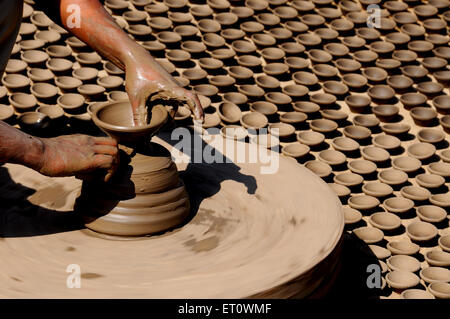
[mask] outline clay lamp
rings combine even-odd
[[[300,112],[307,114],[311,114],[311,115],[318,112],[320,110],[320,106],[315,103],[306,101],[298,101],[300,102],[295,102],[293,105],[294,110]]]
[[[446,211],[442,208],[437,206],[431,205],[426,205],[422,206],[417,207],[417,214],[420,219],[425,222],[432,223],[438,223],[446,219],[447,215]]]
[[[37,31],[37,27],[33,24],[32,24],[24,22],[20,24],[19,35],[20,35],[22,39],[28,39]]]
[[[406,230],[408,237],[409,237],[414,241],[419,242],[428,241],[432,239],[437,236],[438,232],[437,228],[432,224],[425,222],[419,221],[415,221],[413,222],[407,226]]]
[[[267,134],[255,135],[250,130],[249,135],[251,135],[250,139],[250,143],[261,146],[268,149],[272,149],[276,147],[279,147],[279,141],[278,137]]]
[[[230,12],[234,14],[240,19],[244,20],[249,18],[253,16],[254,15],[254,11],[252,8],[243,6],[238,6],[236,7],[232,7],[230,10]]]
[[[419,5],[414,7],[413,10],[416,15],[421,18],[428,18],[433,16],[437,14],[438,13],[438,9],[437,8],[433,6],[428,4],[423,4],[425,5]]]
[[[37,40],[39,40],[43,41],[48,44],[51,43],[55,43],[61,40],[61,36],[57,31],[49,30],[45,30],[43,31],[39,31],[35,33],[34,38]]]
[[[384,70],[380,68],[376,67],[367,67],[369,68],[365,68],[362,73],[369,81],[374,82],[381,82],[387,79],[388,73]]]
[[[313,131],[302,131],[297,134],[297,140],[301,143],[309,146],[312,147],[316,146],[320,144],[324,141],[325,137],[322,133],[317,132]]]
[[[365,64],[369,64],[373,62],[379,57],[377,53],[369,50],[359,50],[353,54],[353,57],[359,62]]]
[[[401,220],[398,216],[391,213],[382,212],[378,212],[371,215],[369,219],[369,223],[373,226],[379,229],[386,231],[390,231],[396,229],[401,226]],[[388,260],[388,267],[389,265],[389,258]],[[420,263],[419,266],[420,268]]]
[[[207,0],[207,4],[213,9],[217,11],[222,11],[227,9],[230,7],[230,3],[226,0]],[[187,4],[187,1],[186,2]]]
[[[268,8],[269,4],[267,1],[253,0],[246,0],[245,2],[245,6],[255,11],[262,11]]]
[[[399,113],[399,109],[398,107],[394,105],[390,105],[386,104],[387,105],[379,105],[372,108],[372,112],[382,121],[385,122],[389,122],[395,118],[398,114]]]
[[[422,60],[422,65],[428,69],[431,70],[436,70],[441,69],[447,66],[447,61],[444,59],[436,57],[427,57]]]
[[[238,20],[239,19],[238,16],[230,12],[224,12],[217,14],[214,18],[215,21],[219,22],[222,27],[229,27],[235,24]]]
[[[420,130],[417,135],[418,139],[422,142],[430,143],[435,144],[440,142],[444,140],[445,138],[445,134],[441,131],[437,129],[430,128],[426,128]]]
[[[359,143],[354,140],[350,138],[344,137],[336,137],[332,142],[333,147],[337,150],[343,152],[353,152],[359,149]]]
[[[212,16],[214,12],[208,5],[196,5],[189,8],[189,11],[194,17],[199,18],[204,18]]]
[[[423,40],[416,40],[408,43],[408,49],[420,54],[425,53],[431,51],[434,47],[434,45],[433,44]]]
[[[266,48],[261,51],[261,54],[267,62],[278,61],[285,57],[285,52],[282,50],[278,48],[272,47],[268,48]]]
[[[262,63],[261,59],[260,59],[257,57],[250,55],[242,55],[237,57],[238,64],[244,67],[250,68],[252,69],[256,69],[260,67]]]
[[[231,68],[230,66],[229,73],[230,75],[237,80],[247,80],[253,77],[253,71],[252,71],[248,68],[240,66],[232,66]]]
[[[298,126],[306,121],[307,117],[307,115],[301,112],[293,111],[291,112],[287,112],[281,115],[280,116],[280,121],[283,123],[285,123],[293,125],[294,127],[298,127]]]
[[[148,23],[152,30],[158,31],[167,30],[171,28],[173,24],[171,20],[167,18],[163,17],[153,17],[149,19]]]
[[[404,33],[400,32],[393,32],[386,35],[386,39],[388,42],[399,46],[403,45],[407,43],[411,40],[411,37],[408,35]]]
[[[225,39],[229,41],[233,41],[236,40],[241,39],[245,36],[245,32],[239,29],[228,28],[221,31],[220,35]]]
[[[404,93],[400,98],[400,100],[405,107],[413,107],[423,105],[427,102],[427,98],[425,95],[418,93]]]
[[[394,53],[392,55],[393,58],[403,63],[410,63],[417,60],[418,56],[417,55],[414,51],[408,50],[396,50],[398,51],[394,51]],[[422,77],[426,75],[427,74],[423,75],[422,76]],[[416,77],[419,76],[418,74]],[[416,70],[415,74],[417,72]]]
[[[64,111],[60,106],[56,105],[42,105],[36,109],[36,113],[37,112],[47,115],[50,119],[53,125],[54,124],[62,124],[64,119]]]
[[[31,80],[26,77],[20,74],[7,74],[7,75],[3,77],[2,82],[5,87],[11,92],[23,92],[28,90]]]
[[[294,42],[285,42],[280,45],[280,48],[284,51],[286,55],[297,55],[303,52],[304,52],[305,48],[304,46],[298,43]]]
[[[441,236],[438,241],[439,246],[445,251],[448,252],[450,252],[450,235],[444,235],[446,236]]]
[[[450,175],[450,165],[449,163],[439,162],[434,162],[430,164],[429,163],[428,169],[430,173],[438,175],[445,177],[449,177]]]
[[[379,242],[383,239],[384,235],[382,231],[376,228],[370,227],[359,227],[361,228],[354,229],[353,232],[358,238],[362,240],[367,244],[373,244]],[[349,205],[353,208],[358,209],[351,206],[361,206],[365,207],[369,203],[368,196],[360,195],[362,196],[352,197],[349,201]],[[356,203],[351,202],[352,198],[354,198]]]
[[[354,23],[351,21],[347,19],[343,18],[339,18],[332,21],[331,20],[330,26],[332,29],[338,31],[340,34],[344,34],[348,32],[354,28]]]
[[[157,34],[156,36],[158,40],[159,41],[167,46],[174,47],[178,46],[179,42],[182,40],[182,36],[179,34],[175,32],[169,31],[162,31],[158,33]]]
[[[36,83],[31,86],[31,92],[39,101],[48,103],[54,100],[58,93],[58,91],[57,87],[47,83]]]
[[[390,158],[390,154],[385,150],[381,148],[379,148],[375,146],[367,146],[361,150],[361,153],[364,159],[377,163],[381,162],[385,162]]]
[[[326,177],[330,175],[332,171],[332,168],[327,164],[317,160],[313,160],[305,163],[305,167],[311,171],[318,176],[322,178]]]
[[[315,14],[305,14],[301,16],[300,17],[301,22],[312,28],[324,25],[326,21],[322,16]]]
[[[73,70],[72,73],[73,77],[86,83],[94,82],[97,78],[98,74],[98,70],[96,68],[88,67],[84,67]]]
[[[101,56],[94,52],[90,53],[86,53],[82,52],[84,53],[80,53],[75,57],[78,62],[83,65],[95,65],[101,62]]]
[[[240,24],[240,29],[249,34],[254,33],[258,33],[263,31],[264,29],[264,25],[258,22],[254,21],[248,21]]]
[[[406,11],[402,12],[400,12],[396,13],[392,16],[395,22],[399,24],[404,24],[413,23],[417,22],[417,18],[413,13]]]
[[[201,32],[206,33],[216,33],[220,31],[221,30],[221,26],[220,23],[214,20],[210,19],[203,19],[199,20],[197,25]]]
[[[391,54],[395,49],[395,45],[389,42],[381,41],[376,41],[370,44],[370,48],[371,50],[379,55],[384,55]]]
[[[367,41],[373,41],[380,38],[381,35],[379,31],[373,28],[365,27],[361,28],[356,29],[356,35],[366,40]]]
[[[428,72],[425,68],[418,66],[410,65],[408,66],[402,67],[400,68],[403,74],[411,78],[418,79],[424,78],[428,73]],[[414,62],[417,58],[418,57],[411,53],[413,51],[409,51],[405,50],[403,51],[396,51],[397,55],[394,52],[394,58],[405,60],[403,59],[412,59]],[[403,61],[406,62],[411,62],[409,61]]]
[[[388,169],[382,171],[378,173],[378,179],[382,182],[393,186],[398,185],[404,184],[408,179],[408,175],[404,172],[400,170],[394,169]]]
[[[220,117],[215,113],[212,114],[208,113],[206,114],[205,115],[205,120],[203,124],[202,125],[203,128],[206,129],[219,126],[221,121]]]
[[[357,140],[364,140],[370,137],[371,135],[371,131],[367,128],[362,126],[356,125],[351,125],[344,128],[343,132],[346,137],[351,138]]]
[[[49,59],[49,55],[45,52],[37,50],[26,50],[28,51],[23,51],[21,55],[21,59],[27,63],[30,67],[38,67],[44,65],[47,60]]]
[[[328,41],[336,39],[339,35],[340,34],[336,31],[328,28],[319,28],[315,30],[314,29],[314,33],[318,35],[322,40]]]
[[[349,88],[344,84],[340,82],[336,81],[327,81],[323,83],[323,89],[325,93],[330,94],[336,96],[343,96],[347,94],[349,90]]]
[[[342,152],[330,149],[326,150],[323,150],[318,154],[318,158],[322,161],[330,165],[331,166],[336,166],[344,164],[346,161],[346,157]]]
[[[72,52],[71,49],[66,46],[56,45],[52,45],[50,46],[49,46],[45,49],[48,55],[53,58],[65,58],[70,57]]]
[[[24,40],[20,41],[20,48],[23,50],[37,50],[42,48],[46,43],[42,40],[38,39],[33,39],[35,40]]]
[[[338,69],[334,67],[327,64],[317,64],[313,66],[312,69],[315,75],[322,78],[331,78],[337,76],[338,72]]]
[[[354,72],[360,69],[362,66],[360,62],[350,59],[339,59],[334,62],[336,66],[339,70],[341,72]]]
[[[445,179],[441,176],[436,174],[420,174],[416,176],[416,182],[421,186],[427,188],[436,188],[440,187],[445,183]]]
[[[311,103],[312,102],[322,106],[329,106],[335,104],[337,99],[334,95],[326,93],[317,93],[310,96]]]
[[[129,99],[128,98],[128,94],[126,92],[122,91],[110,91],[107,93],[107,97],[108,101],[112,102],[116,102]]]
[[[256,84],[260,87],[267,90],[273,90],[280,87],[280,82],[275,78],[271,76],[263,75],[256,77]]]
[[[83,95],[87,101],[93,101],[91,100],[101,99],[102,96],[106,90],[105,88],[99,85],[91,84],[84,84],[77,89],[79,93]]]
[[[313,49],[309,51],[308,50],[307,54],[311,61],[315,63],[326,63],[330,62],[333,58],[331,54],[323,50],[317,49]]]
[[[390,76],[387,81],[387,84],[398,92],[403,92],[408,89],[411,88],[414,82],[411,78],[401,75],[393,75],[395,76]]]
[[[66,113],[73,114],[79,114],[83,112],[84,110],[85,103],[85,99],[82,95],[78,94],[70,93],[69,94],[65,94],[59,97],[57,101],[58,105],[62,108],[63,108]]]
[[[272,36],[268,34],[260,33],[254,33],[256,34],[252,34],[251,38],[254,43],[258,46],[262,47],[271,46],[275,44],[276,43],[276,39]]]
[[[343,37],[342,42],[347,48],[356,49],[362,48],[366,44],[366,40],[358,36],[346,36],[348,37]]]
[[[69,74],[72,70],[73,64],[70,60],[61,58],[50,58],[46,63],[47,68],[57,75],[62,75]]]
[[[237,52],[241,54],[248,54],[256,51],[257,48],[256,47],[252,42],[245,40],[234,40],[232,44],[232,48]],[[277,49],[279,50],[284,53],[281,49]]]
[[[242,115],[240,108],[236,105],[232,103],[228,102],[224,102],[219,105],[218,112],[218,114],[222,121],[226,123],[230,123],[230,124],[239,122],[240,119]]]
[[[342,77],[344,84],[351,88],[358,89],[359,89],[367,85],[367,80],[364,76],[354,73],[348,73],[350,74],[346,74]]]
[[[450,265],[450,254],[446,252],[437,250],[432,250],[425,253],[425,259],[429,265],[434,266],[445,267],[449,267]]]
[[[309,72],[303,71],[296,71],[292,76],[292,78],[296,84],[307,86],[315,86],[319,81],[319,80],[316,75]]]
[[[242,105],[246,103],[247,103],[248,99],[247,98],[244,94],[236,92],[228,92],[223,95],[223,100],[237,105]]]
[[[292,98],[288,95],[283,93],[277,92],[269,92],[264,95],[266,100],[267,101],[272,103],[276,105],[282,106],[286,106],[291,104],[292,102]]]
[[[191,55],[190,53],[183,50],[174,49],[166,52],[166,58],[170,61],[174,63],[182,63],[190,60],[191,59]]]
[[[431,18],[424,21],[423,20],[423,25],[427,31],[431,33],[432,32],[440,31],[446,28],[447,27],[447,23],[441,19],[437,18]]]
[[[199,29],[191,25],[181,25],[174,28],[173,31],[183,38],[190,38],[195,36],[199,33]]]
[[[196,41],[186,41],[181,44],[181,49],[186,51],[194,55],[197,54],[204,52],[206,50],[206,46],[202,42]]]
[[[110,9],[114,12],[119,13],[124,11],[128,9],[129,5],[128,1],[120,0],[106,0],[105,2],[105,6],[109,9]]]
[[[428,199],[431,195],[430,191],[429,191],[425,188],[417,186],[406,186],[401,189],[401,193],[403,197],[408,198],[415,201],[424,201]],[[431,209],[428,210],[432,210],[434,207],[438,208],[435,206],[430,205]],[[446,216],[446,213],[445,216],[440,220],[438,221],[442,221]],[[431,222],[428,220],[423,220],[429,222]]]
[[[132,10],[128,11],[125,11],[122,15],[123,18],[130,24],[137,24],[142,22],[145,21],[148,16],[147,15],[144,11]]]
[[[342,12],[338,9],[337,9],[326,7],[322,8],[318,8],[317,11],[321,16],[327,19],[334,19],[339,18],[342,14]]]
[[[317,132],[324,133],[329,133],[334,131],[338,128],[338,124],[335,122],[331,120],[325,119],[318,119],[310,121],[310,125],[311,129]]]
[[[426,81],[428,82],[422,82],[417,85],[417,90],[421,93],[426,95],[431,96],[438,94],[444,89],[444,86],[442,84],[430,81]]]
[[[304,33],[297,36],[297,40],[303,45],[306,47],[314,47],[319,45],[322,41],[322,39],[317,35],[313,33]]]
[[[282,92],[287,95],[294,99],[299,99],[305,97],[309,93],[309,89],[305,86],[296,84],[291,84],[282,88]]]
[[[428,34],[424,37],[426,41],[431,43],[436,46],[444,45],[449,42],[450,38],[448,35],[432,34]]]
[[[206,78],[207,74],[207,72],[200,68],[188,68],[190,69],[186,69],[182,72],[182,76],[188,79],[192,82],[198,82]]]
[[[193,19],[193,18],[192,14],[185,12],[169,12],[168,14],[168,18],[175,24],[179,24],[190,23]]]
[[[376,171],[377,167],[374,163],[363,159],[357,159],[359,160],[354,160],[348,163],[348,168],[353,172],[362,175],[366,175],[374,173]]]
[[[419,261],[415,258],[408,255],[405,255],[401,254],[399,255],[395,255],[388,258],[386,262],[388,267],[391,271],[407,271],[412,273],[416,272],[421,269],[421,266]],[[398,216],[394,215],[392,216],[394,216],[398,218]]]
[[[228,138],[234,140],[245,140],[245,139],[248,135],[248,133],[246,129],[239,125],[228,125],[223,127],[220,131],[221,135],[225,138]]]
[[[55,83],[58,87],[63,93],[72,92],[76,91],[78,87],[80,87],[83,83],[82,81],[76,78],[72,77],[64,76],[60,76],[62,77],[58,77],[55,79]]]
[[[25,112],[18,117],[18,121],[20,128],[24,131],[34,135],[41,135],[49,126],[50,122],[50,118],[46,115],[42,113],[38,112]]]
[[[336,183],[350,188],[355,187],[362,184],[364,180],[362,176],[361,175],[350,172],[346,172],[335,175],[333,180]]]
[[[282,42],[286,41],[291,40],[293,36],[293,32],[288,29],[283,28],[279,27],[275,27],[277,28],[272,28],[269,30],[269,34],[274,37],[277,41],[278,42]]]
[[[285,26],[286,28],[294,33],[302,33],[307,31],[308,30],[308,26],[305,24],[299,21],[294,20],[290,20],[285,23]]]
[[[439,82],[446,83],[446,84],[450,82],[450,70],[443,70],[441,71],[437,71],[433,73],[433,75]]]
[[[166,45],[162,43],[157,40],[153,41],[145,41],[140,44],[146,49],[153,54],[157,55],[158,54],[162,54],[166,48]]]
[[[422,126],[427,126],[431,124],[437,117],[437,113],[434,109],[427,107],[413,107],[415,108],[411,109],[410,114],[416,124]]]
[[[224,61],[232,58],[236,55],[236,52],[232,49],[225,48],[223,49],[215,49],[215,50],[211,52],[211,57]]]
[[[369,87],[368,93],[370,97],[371,97],[373,101],[382,101],[391,100],[395,95],[395,91],[390,87],[386,85],[376,85],[370,88]]]
[[[382,124],[382,129],[385,133],[393,135],[402,135],[407,133],[411,128],[411,127],[409,124],[405,123],[388,123],[383,125]]]
[[[342,200],[351,194],[351,190],[347,187],[346,186],[334,183],[328,183],[328,184],[330,187],[336,194]]]
[[[285,61],[286,65],[293,71],[299,70],[300,69],[304,69],[308,67],[309,65],[309,61],[303,58],[295,57],[289,57],[285,59]]]
[[[0,104],[0,121],[9,122],[11,122],[14,117],[15,110],[14,109],[11,105],[8,105]]]
[[[444,115],[443,117],[439,119],[439,122],[440,124],[444,129],[447,133],[450,133],[450,115]]]
[[[450,48],[448,47],[442,46],[444,47],[438,47],[432,51],[434,54],[435,55],[438,57],[446,59],[450,59]]]
[[[404,157],[399,157],[392,160],[392,165],[395,169],[403,171],[408,173],[416,171],[421,168],[421,162],[417,159],[411,157],[403,156]]]
[[[214,76],[209,79],[210,84],[211,84],[219,88],[224,88],[229,87],[235,84],[236,82],[235,78],[225,75],[216,75],[218,76]]]
[[[345,1],[339,1],[338,5],[342,12],[345,13],[356,13],[360,11],[361,9],[360,5],[359,4],[352,1],[347,1],[343,0]]]
[[[411,200],[407,198],[399,197],[390,197],[383,202],[383,205],[388,212],[400,214],[404,213],[410,210],[414,207],[414,202]]]
[[[289,124],[285,123],[274,123],[269,125],[268,129],[269,133],[273,136],[279,137],[280,139],[281,140],[285,140],[289,138],[295,134],[295,127]],[[301,145],[303,144],[299,144],[297,145]]]
[[[211,97],[216,96],[219,90],[218,89],[218,88],[212,85],[208,84],[202,84],[194,86],[194,90],[195,90],[197,94],[199,94],[203,95],[207,97]]]
[[[391,186],[387,184],[378,182],[371,182],[363,185],[362,189],[364,193],[366,195],[378,198],[384,198],[392,194],[393,190]]]
[[[425,268],[420,271],[420,277],[427,283],[432,284],[430,283],[446,282],[450,281],[450,270],[447,269],[442,267],[427,267],[429,268]]]
[[[246,128],[249,129],[257,130],[265,127],[268,125],[268,121],[267,117],[263,114],[258,112],[248,112],[250,113],[243,114],[240,120],[241,125]]]
[[[387,248],[390,250],[393,255],[415,255],[418,251],[419,253],[420,246],[408,240],[400,240],[398,241],[392,241],[387,244]]]
[[[108,60],[105,64],[104,62],[104,70],[110,75],[120,75],[124,74],[124,71],[109,61]]]
[[[117,76],[111,76],[107,75],[109,76],[99,77],[97,80],[97,84],[104,87],[105,89],[112,90],[116,90],[120,88],[123,85],[124,81],[121,77]]]
[[[446,149],[448,150],[444,150],[439,154],[441,155],[439,155],[442,160],[447,163],[450,163],[450,149]]]
[[[216,48],[224,46],[225,42],[225,39],[222,37],[214,33],[208,33],[203,36],[203,43],[212,48]]]
[[[418,142],[420,143],[415,143],[411,145],[407,148],[407,151],[410,156],[420,160],[424,160],[428,158],[429,158],[435,154],[436,148],[433,144],[422,142]]]
[[[298,16],[298,12],[296,9],[289,6],[278,6],[280,7],[276,7],[273,11],[273,13],[281,19],[286,20],[290,20],[295,18]]]

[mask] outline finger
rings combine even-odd
[[[135,125],[141,125],[145,120],[145,113],[144,115],[146,108],[145,102],[146,103],[147,96],[143,96],[141,95],[132,99],[130,98],[133,114],[133,120]]]
[[[201,121],[202,124],[204,121],[204,115],[203,108],[197,94],[193,93],[191,93],[187,96],[191,95],[191,100],[193,100],[194,104],[192,108],[191,106],[191,111],[193,112],[194,116],[195,119]]]
[[[113,157],[113,156],[101,154],[96,154],[94,157],[92,164],[92,168],[95,169],[104,169],[108,170],[112,168],[114,162]]]
[[[95,145],[94,148],[94,152],[97,154],[112,155],[110,156],[116,157],[118,153],[118,148],[110,145]]]
[[[106,137],[95,137],[94,139],[94,143],[97,145],[108,145],[116,147],[117,145],[117,141],[114,139]]]

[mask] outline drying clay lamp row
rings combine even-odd
[[[133,126],[131,106],[127,100],[105,104],[95,110],[92,117],[97,126],[118,141],[120,150],[120,164],[113,178],[107,184],[100,180],[88,181],[83,182],[81,194],[76,203],[75,208],[83,217],[88,228],[94,231],[110,235],[131,236],[141,236],[161,232],[172,228],[182,223],[188,215],[190,207],[188,196],[183,183],[179,178],[177,169],[168,151],[158,144],[150,143],[150,139],[166,122],[168,118],[168,113],[164,106],[158,104],[152,108],[152,114],[150,123],[144,126]]]

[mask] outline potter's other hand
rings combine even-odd
[[[101,170],[107,174],[103,178],[108,181],[116,169],[118,161],[118,153],[117,142],[111,138],[101,137],[95,137],[78,134],[74,135],[59,136],[55,138],[41,139],[43,143],[43,153],[38,170],[41,174],[49,176],[87,176],[96,173]]]
[[[181,87],[177,82],[162,66],[152,59],[145,59],[144,63],[134,62],[126,67],[126,90],[129,96],[133,111],[135,123],[138,124],[142,117],[142,111],[145,110],[147,98],[154,93],[164,93],[173,98],[179,99],[186,102],[189,106],[196,120],[203,122],[204,118],[203,109],[199,100],[198,96],[194,93]]]

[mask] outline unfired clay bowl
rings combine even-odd
[[[405,156],[399,156],[401,157],[397,157],[392,160],[392,167],[398,170],[400,170],[404,172],[409,173],[416,171],[420,169],[422,163],[417,158]]]
[[[429,292],[435,296],[436,298],[443,299],[450,299],[450,285],[449,283],[439,282],[434,282],[436,283],[431,283],[428,287]]]
[[[421,186],[427,188],[437,188],[441,186],[445,183],[445,180],[442,176],[434,174],[420,174],[416,176],[416,182]]]
[[[370,227],[361,227],[354,230],[353,231],[353,232],[358,238],[362,240],[367,244],[373,244],[379,242],[383,239],[384,235],[382,231],[376,228]]]
[[[438,206],[448,208],[446,207],[450,207],[450,193],[447,193],[443,194],[435,194],[430,197],[430,202],[435,205]]]
[[[398,271],[406,271],[414,273],[414,272],[418,271],[421,267],[420,262],[415,258],[408,255],[395,255],[389,258],[388,258],[386,262],[389,269],[393,271],[397,270]]]
[[[36,112],[25,112],[19,116],[18,121],[21,128],[22,129],[27,132],[34,134],[38,133],[45,129],[49,127],[50,122],[50,118],[46,115],[42,113]]]
[[[375,146],[366,146],[368,147],[364,147],[361,151],[361,153],[364,159],[377,163],[378,162],[383,162],[387,161],[390,157],[390,154],[385,150],[381,148],[379,148]]]
[[[379,197],[382,198],[388,196],[392,194],[393,190],[391,186],[387,184],[378,182],[369,182],[371,183],[364,184],[362,188],[364,194],[375,197]]]
[[[239,122],[240,119],[242,115],[240,108],[236,105],[232,103],[228,102],[224,102],[222,103],[221,103],[218,110],[218,114],[219,116],[224,122],[229,123],[234,123]]]
[[[438,232],[437,228],[432,224],[425,222],[419,221],[415,221],[408,225],[406,229],[407,233],[407,234],[412,240],[420,242],[423,241],[428,241],[437,236]]]
[[[378,173],[378,179],[382,182],[391,185],[398,185],[402,184],[406,182],[408,178],[408,176],[405,172],[395,169],[388,169],[382,171]]]
[[[414,207],[414,202],[411,200],[407,198],[401,197],[393,197],[386,199],[383,203],[383,207],[390,212],[398,214],[404,213],[408,211]]]
[[[434,266],[436,267],[429,267],[425,268],[420,271],[420,276],[425,282],[429,284],[437,282],[449,282],[450,280],[450,270],[447,269],[442,267],[438,267]]]
[[[445,267],[449,267],[450,265],[450,253],[438,250],[432,250],[425,253],[425,259],[429,265],[434,266]]]
[[[292,157],[295,158],[300,158],[308,154],[310,150],[310,148],[306,145],[298,143],[294,143],[283,146],[282,151],[282,153],[286,156]]]
[[[248,133],[246,129],[239,125],[229,125],[223,127],[220,132],[223,137],[235,140],[244,140],[248,135]]]
[[[417,137],[421,142],[434,144],[442,142],[445,138],[445,133],[444,133],[440,130],[433,128],[425,128],[421,130],[417,133]]]
[[[450,235],[443,235],[445,236],[441,236],[438,241],[439,246],[445,251],[448,252],[450,252]]]
[[[432,102],[434,107],[436,108],[439,113],[444,114],[449,114],[450,112],[450,96],[448,95],[441,95],[436,97],[435,97]]]
[[[344,207],[344,214],[345,224],[353,224],[357,223],[362,219],[362,215],[358,210],[348,207]]]
[[[353,187],[362,184],[364,180],[362,176],[361,175],[350,172],[346,172],[335,175],[334,180],[335,183],[349,187]]]
[[[264,114],[257,112],[249,112],[249,113],[242,115],[241,120],[240,118],[241,125],[248,129],[259,129],[263,128],[268,125],[268,120],[266,116]]]
[[[301,112],[294,111],[292,112],[287,112],[281,115],[280,116],[280,120],[281,122],[291,124],[295,126],[296,125],[298,125],[302,123],[307,119],[307,115],[306,114]]]
[[[446,210],[442,208],[437,206],[431,205],[422,205],[424,206],[419,206],[416,211],[419,218],[423,221],[430,223],[438,223],[444,220],[447,216]]]
[[[415,299],[413,300],[420,299],[435,299],[435,297],[429,292],[425,290],[419,289],[406,289],[408,290],[404,290],[401,295],[402,299]]]
[[[436,147],[432,144],[423,142],[418,142],[420,143],[415,143],[411,145],[407,148],[408,155],[417,159],[422,160],[426,159],[434,155],[436,151]]]
[[[395,270],[396,271],[389,272],[386,276],[386,280],[389,286],[393,288],[393,289],[397,289],[402,290],[414,287],[418,285],[420,280],[418,276],[411,272]]]
[[[376,171],[377,167],[373,162],[362,159],[359,159],[348,162],[348,168],[353,172],[358,174],[367,175],[372,173]]]
[[[317,160],[313,160],[305,163],[305,167],[312,171],[314,173],[318,176],[323,178],[330,175],[332,171],[332,167],[327,164]],[[449,246],[450,248],[450,243]]]
[[[390,250],[393,255],[415,255],[418,251],[419,253],[420,246],[406,239],[402,239],[402,240],[395,241],[391,241],[387,244],[387,248]]]
[[[297,140],[303,144],[310,146],[315,146],[320,144],[324,141],[325,137],[322,133],[317,132],[313,131],[300,131],[297,135]]]
[[[36,107],[37,101],[35,97],[33,95],[20,92],[16,93],[11,94],[8,99],[10,103],[14,108],[16,111],[20,113],[32,111]]]
[[[328,164],[332,166],[335,166],[340,165],[346,162],[346,157],[342,152],[330,149],[329,149],[321,151],[318,155],[319,159]]]
[[[376,135],[372,140],[372,142],[374,146],[388,150],[392,150],[397,148],[400,147],[401,143],[400,139],[394,136],[385,134],[379,134],[381,135]]]
[[[363,140],[369,138],[371,135],[371,131],[367,128],[362,126],[356,125],[351,125],[346,127],[345,127],[343,131],[344,135],[350,138],[357,140]]]

